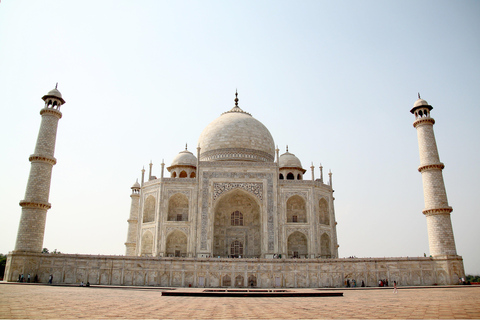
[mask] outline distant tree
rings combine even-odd
[[[7,256],[3,254],[0,254],[0,279],[3,279],[4,274],[5,270]]]
[[[50,252],[48,248],[43,248],[42,253],[45,253],[50,254],[48,253],[57,254],[61,254],[61,252],[56,249],[53,250],[55,251]]]
[[[466,275],[466,281],[469,282],[480,282],[480,275]]]

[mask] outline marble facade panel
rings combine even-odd
[[[342,287],[346,279],[356,279],[358,287],[364,279],[366,286],[377,286],[380,279],[397,280],[402,286],[411,285],[457,284],[462,274],[457,274],[458,270],[462,270],[462,259],[453,257],[444,259],[418,258],[397,258],[339,259],[265,259],[206,259],[184,258],[186,259],[74,255],[54,255],[19,253],[10,253],[8,257],[8,269],[5,275],[5,281],[16,281],[20,273],[30,273],[33,278],[36,274],[41,282],[47,282],[50,274],[54,276],[54,283],[77,283],[89,281],[93,285],[99,284],[106,285],[166,286],[196,286],[215,287],[221,285],[221,278],[225,275],[229,275],[233,285],[249,286],[248,278],[254,276],[258,287]],[[241,285],[239,276],[244,277]]]

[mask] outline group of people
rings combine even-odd
[[[382,279],[380,280],[379,281],[379,287],[388,287],[388,279]]]
[[[345,285],[345,287],[357,287],[357,283],[355,279],[352,279],[350,282],[350,279],[346,279],[344,283]],[[360,287],[361,285],[361,287],[365,287],[364,279],[363,281],[362,279]]]
[[[19,275],[18,282],[28,282],[28,283],[32,282],[32,281],[30,273],[25,277],[23,273]],[[33,277],[33,281],[34,283],[38,282],[38,277],[36,274],[34,278]]]

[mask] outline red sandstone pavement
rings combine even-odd
[[[268,297],[263,298],[239,297],[208,297],[162,296],[161,289],[143,288],[89,287],[55,286],[32,284],[16,284],[0,282],[0,319],[76,319],[80,318],[97,319],[138,319],[153,318],[176,319],[268,319],[364,318],[440,319],[480,319],[480,286],[433,287],[423,288],[400,288],[398,294],[393,294],[393,288],[364,289],[360,288],[342,289],[344,297],[290,297],[286,298]],[[190,288],[170,288],[168,290],[199,291],[204,289]],[[315,289],[294,289],[298,291],[311,291]]]

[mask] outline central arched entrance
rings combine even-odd
[[[261,257],[261,230],[260,207],[255,197],[240,189],[234,189],[220,198],[215,206],[214,215],[214,221],[213,256],[218,257],[231,257],[235,258],[244,257]]]

